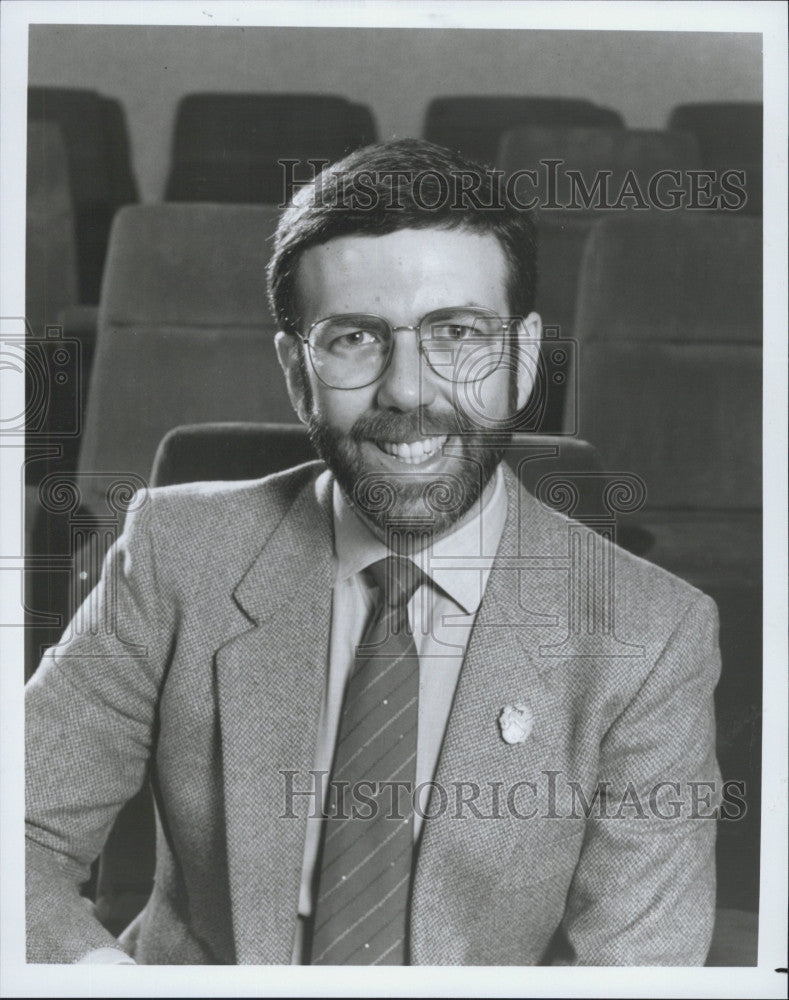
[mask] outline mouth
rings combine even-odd
[[[448,440],[448,434],[439,436],[423,438],[408,442],[386,441],[374,441],[375,445],[379,450],[405,464],[412,465],[421,465],[426,463],[438,454]]]

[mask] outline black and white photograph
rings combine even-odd
[[[0,468],[2,475],[2,994],[9,996],[784,996],[787,988],[786,6],[718,3],[40,3],[9,0],[2,14],[2,248]]]

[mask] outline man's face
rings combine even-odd
[[[297,302],[302,335],[318,320],[344,314],[373,314],[385,318],[395,330],[392,353],[387,368],[374,382],[361,388],[331,388],[318,379],[309,358],[299,363],[299,353],[308,349],[294,337],[279,333],[277,347],[294,406],[308,426],[314,443],[348,497],[382,535],[392,520],[430,522],[432,532],[439,535],[472,512],[502,455],[489,441],[498,424],[524,405],[532,386],[533,365],[539,333],[539,318],[534,313],[514,327],[522,358],[513,378],[513,352],[508,341],[502,354],[492,349],[493,364],[481,359],[473,370],[484,377],[459,382],[440,377],[420,353],[417,333],[411,329],[428,313],[449,307],[472,306],[509,318],[506,259],[496,237],[461,230],[408,229],[381,236],[354,235],[337,238],[304,252],[297,275]],[[451,352],[430,353],[442,371],[449,372]]]

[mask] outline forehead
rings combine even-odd
[[[303,323],[308,326],[319,318],[342,312],[368,312],[380,314],[396,323],[412,323],[433,309],[452,305],[473,304],[489,308],[504,314],[508,309],[506,257],[496,236],[459,229],[405,229],[381,236],[357,235],[344,236],[307,249],[299,264],[296,283],[297,307]]]

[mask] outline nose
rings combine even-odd
[[[435,398],[435,390],[426,365],[423,364],[419,348],[419,333],[414,327],[398,327],[393,332],[392,354],[387,367],[381,378],[376,399],[380,407],[406,411],[430,405]]]

